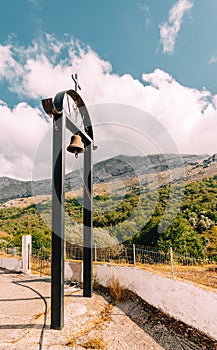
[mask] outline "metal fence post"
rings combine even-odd
[[[96,263],[97,261],[97,246],[95,242],[94,244],[94,259]]]
[[[133,262],[135,266],[136,264],[136,251],[135,244],[133,244]]]
[[[171,246],[170,249],[170,256],[171,268],[172,276],[174,279],[174,263],[173,254],[173,250]]]

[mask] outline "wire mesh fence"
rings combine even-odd
[[[187,255],[181,254],[176,252],[171,248],[167,251],[160,250],[159,248],[151,246],[146,246],[131,244],[120,244],[103,248],[99,247],[95,244],[93,244],[93,260],[100,262],[113,262],[131,264],[147,264],[151,265],[156,264],[164,264],[168,265],[175,264],[179,264],[185,266],[189,266],[207,263],[210,264],[217,264],[215,260]],[[66,259],[74,259],[83,260],[83,248],[79,246],[68,243],[66,245]]]
[[[207,286],[217,290],[217,263],[215,260],[176,253],[171,247],[168,251],[163,251],[158,248],[131,244],[120,244],[103,248],[93,244],[93,261],[96,263],[101,263],[120,264],[128,266],[135,266],[149,271],[155,273],[159,273],[167,277],[185,280]],[[51,275],[51,251],[42,247],[39,249],[33,249],[31,257],[31,266],[32,272],[42,275]],[[65,251],[65,255],[66,259],[79,260],[83,260],[83,247],[66,242]],[[11,257],[21,256],[22,252],[21,247],[9,247],[0,249],[0,255]]]
[[[104,248],[99,248],[95,243],[93,246],[93,258],[94,262],[108,263],[115,264],[120,264],[130,266],[135,266],[155,273],[159,273],[167,277],[190,281],[191,282],[200,284],[211,288],[217,290],[217,261],[210,259],[181,254],[175,251],[171,248],[167,251],[163,251],[158,248],[131,244],[132,245],[120,244]],[[83,260],[83,248],[68,243],[66,246],[66,259],[76,259]]]
[[[20,247],[2,247],[0,250],[0,255],[3,256],[9,256],[7,257],[11,256],[15,257],[18,256],[22,256],[22,248]]]
[[[45,275],[51,276],[51,251],[47,249],[42,246],[41,248],[32,250],[31,259],[31,271],[36,274],[40,274],[40,276]]]

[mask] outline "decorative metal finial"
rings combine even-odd
[[[72,73],[71,77],[73,80],[75,84],[75,91],[77,92],[78,89],[81,90],[81,88],[79,84],[78,83],[78,76],[76,72],[74,76]]]

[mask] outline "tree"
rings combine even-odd
[[[160,221],[160,217],[156,216],[152,216],[145,226],[143,228],[140,233],[136,235],[133,239],[133,243],[150,246],[156,246],[159,238],[158,226]]]
[[[196,257],[204,257],[204,250],[205,246],[204,237],[198,235],[196,231],[191,227],[186,219],[180,214],[179,214],[174,220],[171,226],[166,229],[160,236],[158,243],[159,248],[167,249],[171,246],[175,251],[181,254],[191,254]]]

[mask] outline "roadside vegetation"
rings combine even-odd
[[[156,247],[167,252],[171,246],[175,252],[182,254],[190,254],[199,258],[207,258],[217,261],[217,175],[210,178],[206,177],[199,181],[186,184],[179,213],[175,216],[172,207],[166,218],[170,224],[161,232],[158,228],[165,213],[165,209],[168,203],[171,189],[169,185],[152,190],[146,185],[142,186],[128,182],[124,193],[117,188],[111,193],[105,191],[94,195],[94,205],[93,222],[95,230],[103,243],[110,239],[114,242],[125,242]],[[22,234],[32,234],[33,249],[44,247],[50,250],[51,238],[50,224],[51,220],[51,203],[48,199],[46,202],[31,205],[25,208],[7,207],[0,209],[0,245],[21,246]],[[66,220],[66,231],[69,237],[74,231],[82,240],[82,225],[83,205],[81,196],[76,198],[67,198],[65,202]],[[173,196],[177,195],[180,187],[176,185]]]

